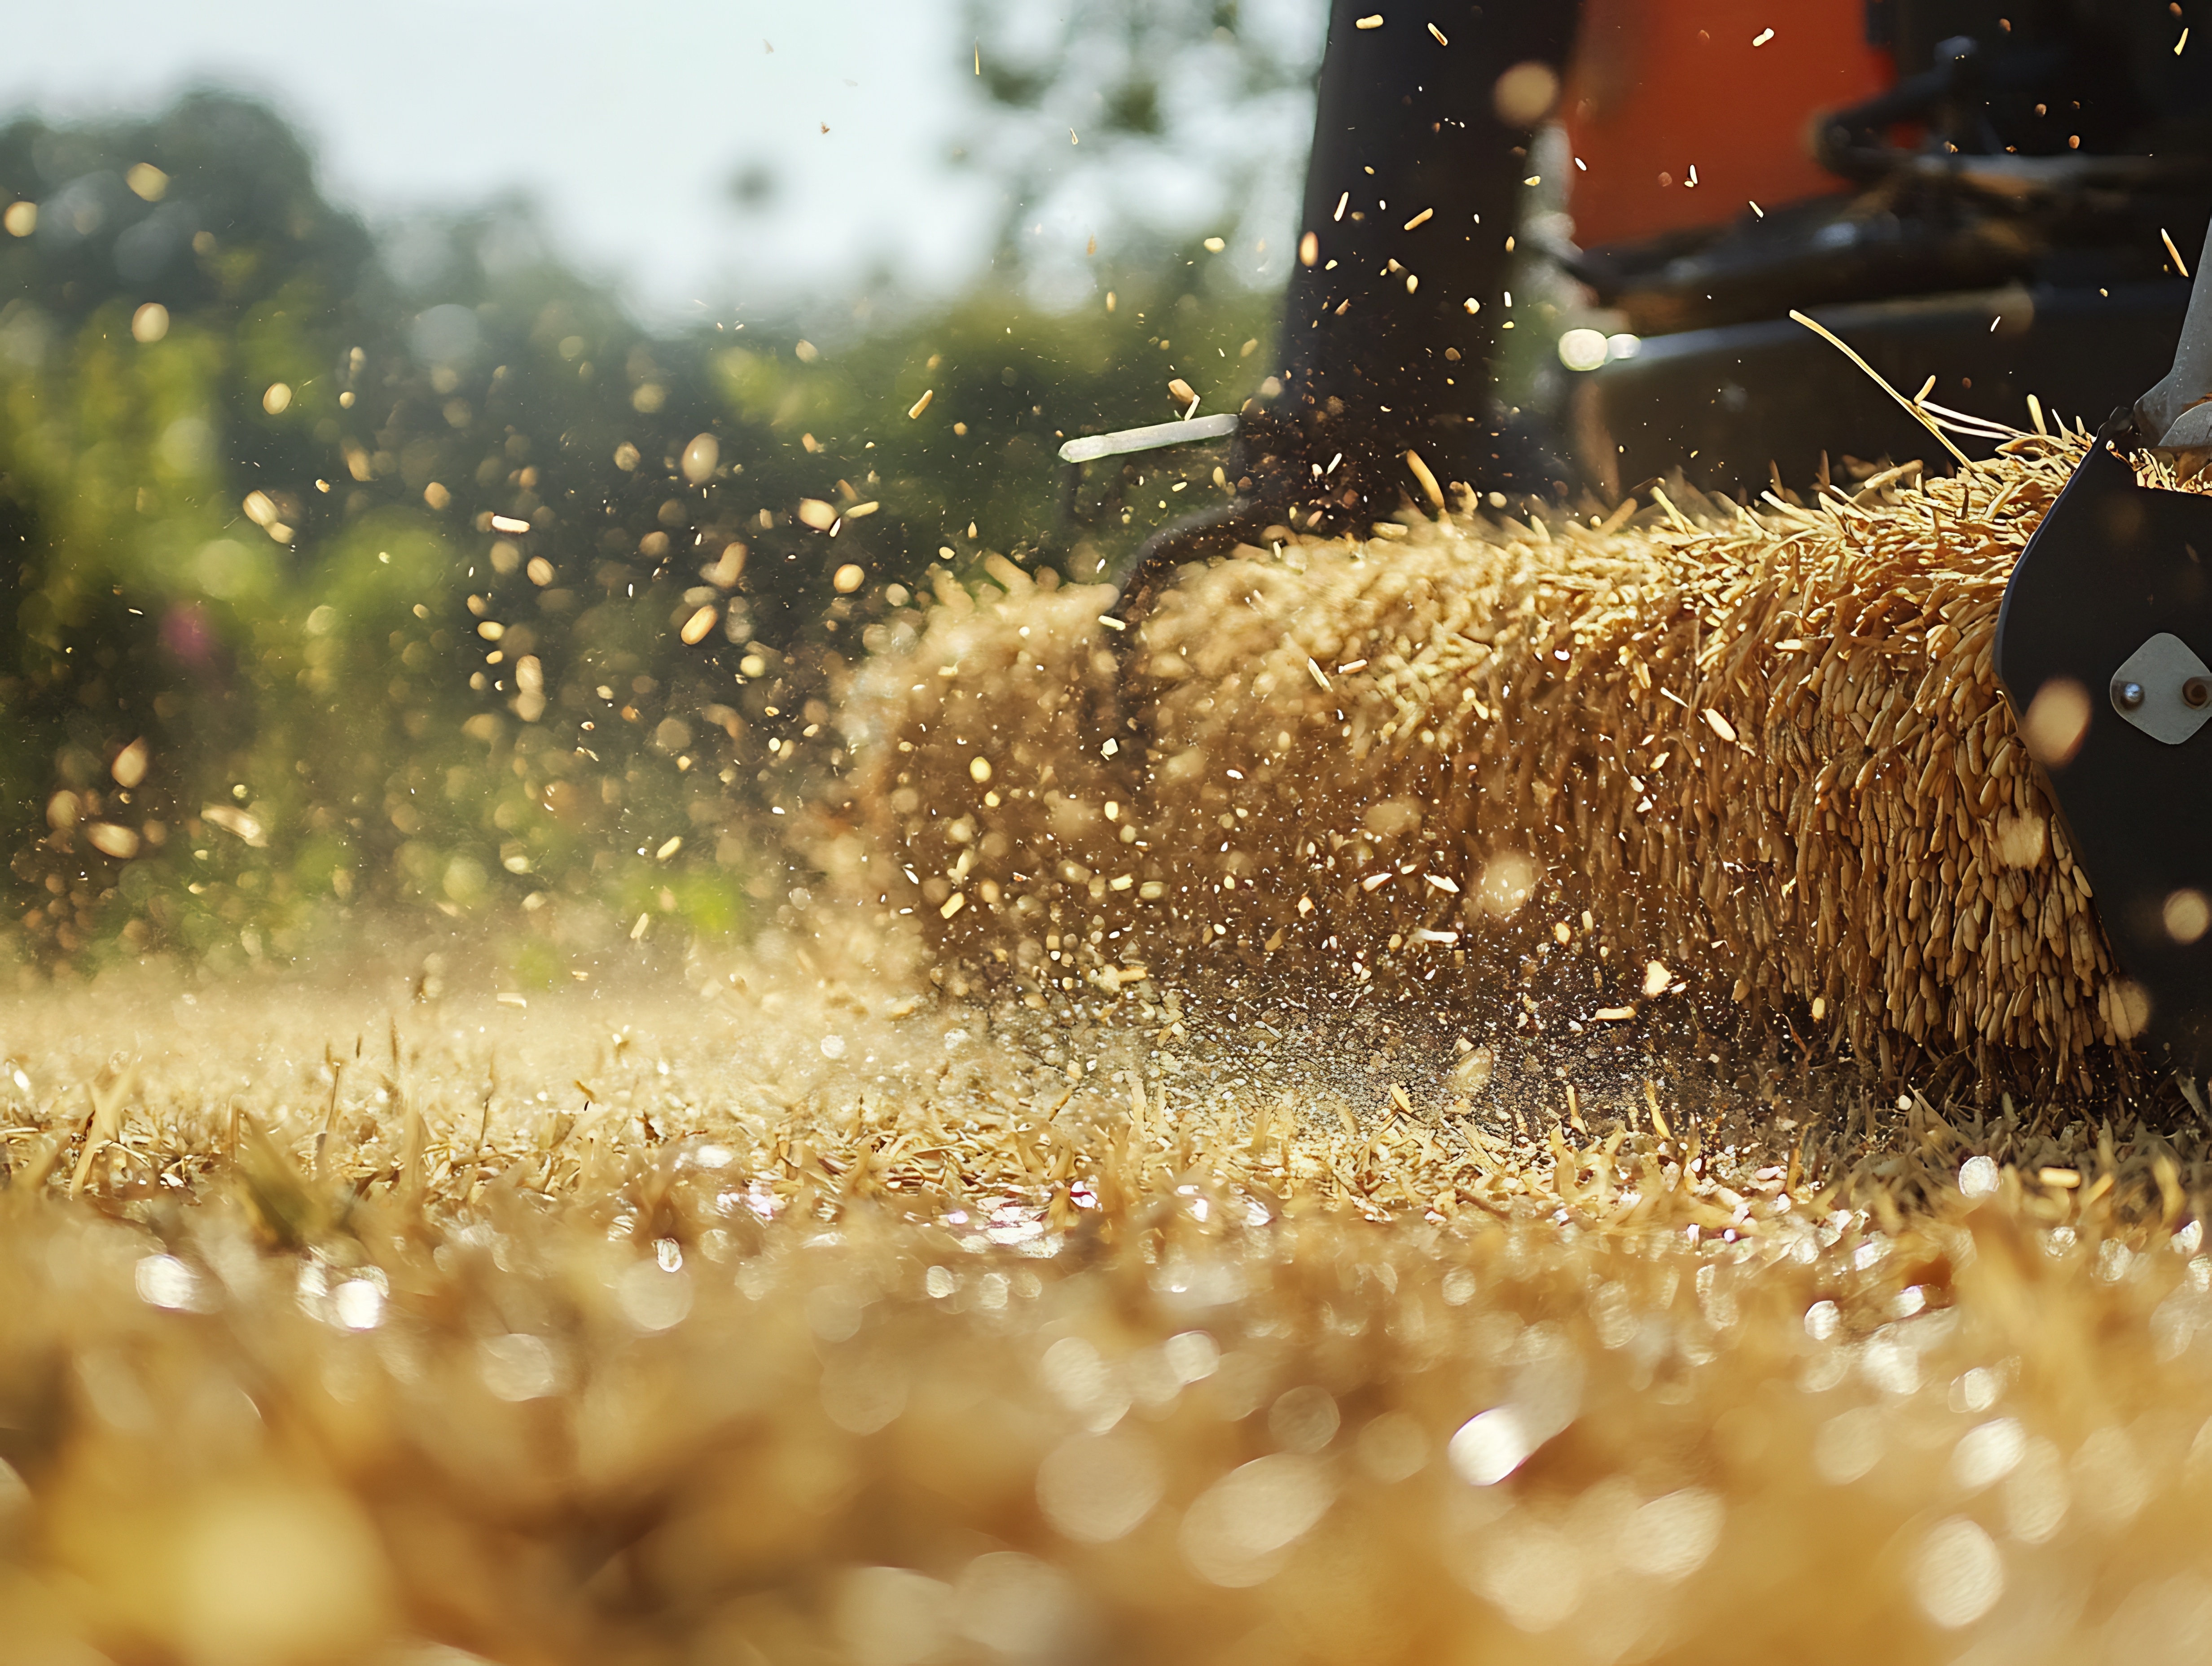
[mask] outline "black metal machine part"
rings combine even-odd
[[[1504,422],[1494,397],[1510,235],[1521,231],[1531,112],[1501,114],[1500,78],[1510,70],[1563,77],[1581,19],[1577,0],[1448,0],[1419,17],[1333,0],[1301,220],[1303,252],[1285,297],[1277,396],[1248,402],[1227,465],[1234,501],[1158,532],[1115,573],[1124,611],[1139,612],[1166,570],[1285,525],[1332,532],[1394,513],[1413,486],[1404,454],[1417,451],[1437,478],[1515,494],[1610,493],[1679,465],[1705,487],[1754,495],[1773,473],[1800,485],[1847,454],[1869,461],[1924,455],[1926,433],[1785,316],[1811,307],[1895,382],[1911,388],[1932,371],[1960,406],[2017,425],[2029,392],[2065,414],[2100,408],[2115,382],[2154,368],[2186,295],[2164,245],[2192,246],[2212,218],[2212,77],[2172,54],[2173,31],[2196,20],[2212,37],[2212,0],[2094,7],[2056,0],[1869,0],[1869,30],[1896,51],[1902,81],[1880,100],[1826,118],[1820,144],[1846,190],[1632,246],[1548,251],[1643,337],[1643,351],[1577,377],[1550,429]]]
[[[1377,496],[1387,511],[1405,480],[1403,453],[1419,449],[1442,477],[1466,477],[1484,453],[1492,416],[1492,365],[1504,323],[1497,303],[1528,192],[1527,150],[1542,107],[1500,113],[1499,81],[1513,70],[1562,79],[1579,18],[1576,0],[1539,5],[1457,1],[1394,16],[1360,0],[1334,0],[1300,224],[1310,237],[1285,297],[1282,392],[1252,425],[1254,436],[1294,462],[1297,492],[1356,510]],[[1343,459],[1328,493],[1312,493],[1311,463]]]
[[[1785,319],[1791,308],[1810,311],[1907,392],[1936,373],[1949,403],[2016,427],[2027,422],[2027,394],[2069,415],[2105,410],[2114,388],[2145,385],[2161,372],[2189,293],[2179,251],[2197,247],[2212,220],[2212,77],[2171,50],[2191,17],[2212,33],[2212,5],[2086,8],[2044,0],[1990,7],[1969,0],[1899,0],[1873,17],[1898,50],[1902,80],[1881,97],[1820,119],[1814,149],[1832,171],[1858,187],[1630,246],[1559,251],[1559,258],[1641,338],[1639,353],[1582,378],[1569,397],[1574,454],[1586,484],[1600,491],[1679,466],[1707,489],[1755,494],[1775,469],[1797,485],[1815,475],[1821,454],[1901,459],[1924,454],[1928,439],[1887,396]]]
[[[1516,125],[1498,112],[1498,78],[1517,65],[1542,65],[1560,77],[1577,26],[1577,0],[1537,4],[1443,0],[1421,14],[1378,14],[1368,0],[1332,0],[1301,220],[1301,252],[1284,300],[1279,395],[1248,404],[1230,464],[1237,499],[1158,532],[1115,575],[1125,610],[1139,610],[1164,571],[1178,562],[1227,548],[1280,522],[1333,532],[1395,512],[1410,482],[1404,453],[1418,450],[1440,479],[1492,478],[1516,466],[1514,438],[1492,416],[1492,368],[1502,321],[1489,298],[1504,287],[1537,109]]]
[[[1819,476],[1825,460],[1835,478],[1844,478],[1849,462],[1927,457],[1931,442],[1926,431],[1862,372],[1800,325],[1781,318],[1641,338],[1635,357],[1617,360],[1572,386],[1566,416],[1575,458],[1591,489],[1603,498],[1677,468],[1705,489],[1756,496],[1775,476],[1796,487]],[[2024,429],[2031,392],[2051,415],[2095,422],[2118,388],[2148,386],[2166,371],[2191,290],[2178,279],[2099,289],[2020,287],[1813,308],[1812,314],[1863,355],[1893,386],[1910,395],[1929,374],[1940,374],[1942,402]],[[1969,453],[1988,442],[1960,439]]]
[[[2142,998],[2131,1018],[2146,1025],[2140,1040],[2155,1064],[2199,1078],[2212,1071],[2212,932],[2205,929],[2212,873],[2212,731],[2191,727],[2212,718],[2212,678],[2202,657],[2212,652],[2212,497],[2142,487],[2128,453],[2138,441],[2131,413],[2121,411],[2108,425],[2022,555],[2006,593],[1994,647],[1995,668],[2061,816],[2116,958]]]
[[[2171,368],[2132,407],[2114,413],[2015,564],[2000,612],[1993,648],[1994,669],[2092,888],[2098,915],[2128,985],[2121,991],[2120,1028],[2136,1031],[2154,1062],[2193,1078],[2212,1072],[2212,495],[2143,488],[2131,458],[2144,445],[2185,460],[2212,448],[2212,283],[2199,283],[2178,332]]]

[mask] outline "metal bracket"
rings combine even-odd
[[[2179,450],[2200,448],[2212,442],[2212,285],[2199,280],[2193,289],[2171,372],[2136,402],[2136,424],[2152,447]],[[2212,228],[2208,228],[2205,252],[2199,257],[2200,280],[2206,259],[2212,259]]]
[[[1237,432],[1239,417],[1232,412],[1182,421],[1165,423],[1102,435],[1082,436],[1068,441],[1059,450],[1061,462],[1077,465],[1108,456],[1223,437]]]
[[[2109,690],[2113,708],[2124,721],[2164,744],[2179,746],[2191,739],[2212,717],[2212,670],[2179,635],[2161,631],[2148,638],[2115,672]]]
[[[1064,467],[1061,516],[1064,525],[1075,520],[1078,494],[1085,464],[1105,458],[1234,436],[1241,424],[1237,413],[1223,413],[1069,440],[1058,451]]]

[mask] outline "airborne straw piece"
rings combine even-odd
[[[1865,359],[1820,323],[1794,307],[1789,313],[1789,318],[1810,330],[1839,350],[1920,423],[1963,468],[1970,466],[1969,460],[1916,401],[1908,399],[1881,376]]]
[[[1441,486],[1434,474],[1416,451],[1409,450],[1404,455],[1409,468],[1433,507],[1440,511],[1446,507],[1446,500]]]

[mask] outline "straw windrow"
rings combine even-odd
[[[1034,1001],[1135,962],[1153,969],[1282,959],[1316,981],[1416,980],[1437,997],[1471,999],[1543,955],[1588,956],[1589,1019],[1703,990],[1893,1072],[1948,1059],[1978,1077],[2088,1086],[2112,1061],[2129,1018],[2085,879],[2021,746],[1990,666],[1996,611],[2014,562],[2083,452],[2083,438],[2026,435],[1954,478],[1921,483],[1911,465],[1801,505],[1766,494],[1758,509],[1653,492],[1657,507],[1597,525],[1409,515],[1403,539],[1291,544],[1189,570],[1137,631],[1119,691],[1100,591],[1041,589],[1007,562],[980,604],[950,588],[911,646],[863,669],[855,708],[878,712],[860,748],[861,812],[894,859],[870,871],[870,890],[920,918],[957,983],[978,976],[1020,982]]]

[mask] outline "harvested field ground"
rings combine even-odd
[[[1589,800],[1613,816],[1726,803],[1734,769],[1784,772],[1735,891],[1627,851],[1595,885],[1553,804],[1468,733],[1342,716],[1307,727],[1371,739],[1339,760],[1267,744],[1228,761],[1250,702],[1384,685],[1293,635],[1285,688],[1149,639],[1158,700],[1114,707],[1093,596],[1030,590],[924,621],[875,666],[854,795],[812,829],[837,897],[797,933],[659,973],[605,963],[573,988],[515,997],[459,947],[434,979],[392,961],[210,984],[149,969],[0,1005],[0,1659],[186,1663],[485,1658],[501,1662],[1677,1661],[1757,1652],[1798,1661],[2196,1661],[2212,1641],[2212,1268],[2197,1218],[2212,1179],[2202,1125],[2179,1100],[2121,1100],[2057,859],[1951,811],[1954,868],[2063,928],[2007,952],[1951,926],[1969,984],[2024,956],[2057,994],[2039,1093],[2033,1010],[1995,1018],[1989,1074],[1969,1059],[1987,1000],[1921,991],[1936,928],[1872,832],[1913,812],[1903,784],[1847,812],[1764,758],[1835,744],[1860,707],[1942,672],[1957,732],[2003,745],[1962,629],[1899,577],[1923,635],[1881,627],[1905,668],[1813,698],[1747,649],[1727,742],[1693,702],[1668,748],[1719,742],[1676,798]],[[1798,917],[1737,894],[1798,873],[1807,828],[1850,844],[1875,896],[1898,884],[1924,1031],[1880,1057],[1887,950],[1865,939],[1834,981]],[[1736,537],[1739,575],[1775,578],[1754,538],[1820,548],[1825,528],[1676,528],[1559,534],[1566,573],[1594,536],[1651,569]],[[1341,544],[1260,570],[1293,618],[1303,581],[1342,612],[1391,608]],[[1451,561],[1539,564],[1517,535],[1460,523],[1394,549],[1443,597]],[[1824,602],[1770,593],[1759,653],[1829,664],[1845,563]],[[1590,771],[1610,731],[1549,702],[1501,750],[1573,733]],[[1474,665],[1477,696],[1416,702],[1503,722],[1526,678]],[[2064,471],[2056,445],[1970,487],[1993,502]],[[1410,632],[1364,624],[1404,666],[1376,702],[1431,684]],[[1948,572],[1942,492],[1855,507],[1921,520]],[[1856,736],[1854,782],[1878,787],[1901,713]],[[1156,832],[1279,817],[1224,851]],[[1453,820],[1419,774],[1433,751],[1476,818]],[[2025,770],[1975,812],[2039,813]],[[1510,651],[1613,653],[1595,630]],[[1028,704],[974,770],[1014,681]],[[1436,914],[1389,902],[1433,872]],[[1105,780],[1104,738],[1140,762]],[[1237,601],[1229,566],[1194,592]]]

